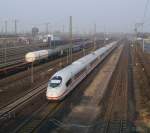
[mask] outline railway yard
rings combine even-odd
[[[97,39],[95,43],[90,39],[76,41],[71,45],[67,43],[51,49],[53,51],[58,51],[53,54],[48,53],[47,58],[42,60],[35,58],[36,62],[27,62],[25,59],[25,55],[29,52],[33,52],[41,50],[50,49],[49,45],[39,43],[35,45],[28,45],[13,47],[11,46],[7,47],[0,47],[0,126],[0,133],[50,133],[48,132],[57,133],[133,133],[137,132],[146,133],[150,132],[150,85],[150,55],[142,51],[141,44],[138,42],[132,42],[126,38],[106,41]],[[56,87],[50,78],[57,72],[61,72],[61,70],[65,72],[65,70],[70,70],[71,76],[76,72],[75,76],[65,84],[69,88],[68,86],[74,86],[73,90],[60,100],[51,100],[46,97],[48,86],[53,87],[48,90]],[[73,68],[73,64],[78,66],[73,72],[68,68]],[[83,67],[78,74],[76,71],[79,67]],[[63,79],[61,78],[61,84],[63,84]],[[62,74],[69,75],[67,72]],[[86,67],[83,65],[87,63]],[[84,59],[88,59],[85,62]]]

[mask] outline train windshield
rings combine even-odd
[[[50,81],[50,85],[49,83],[50,87],[54,88],[59,86],[61,84],[62,80],[63,79],[59,76],[57,76],[53,77]]]

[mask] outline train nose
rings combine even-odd
[[[46,95],[47,97],[47,99],[52,99],[58,97],[58,93],[56,91],[50,90],[52,91],[47,91]]]
[[[56,92],[54,91],[47,91],[47,96],[50,97],[56,96]]]

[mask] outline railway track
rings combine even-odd
[[[16,128],[13,132],[14,133],[28,133],[26,132],[30,133],[33,132],[39,128],[37,127],[43,124],[41,123],[43,123],[48,119],[46,118],[52,117],[55,113],[56,112],[62,107],[64,106],[65,102],[64,100],[63,102],[57,103],[50,103],[48,102],[44,104],[41,108],[32,114],[32,116],[28,118]]]
[[[45,92],[47,85],[47,83],[46,83],[41,86],[37,88],[36,88],[28,93],[28,94],[23,97],[19,98],[14,102],[10,104],[9,104],[6,106],[1,108],[0,111],[0,118],[1,120],[6,118],[4,117],[8,114],[14,113],[12,112],[16,110],[19,108],[19,107],[28,102],[33,98],[34,98],[40,94],[44,92]]]
[[[136,87],[135,90],[136,105],[136,109],[137,115],[136,116],[135,123],[139,132],[145,132],[149,130],[149,118],[148,116],[150,115],[149,110],[149,103],[150,95],[149,97],[150,89],[149,91],[150,85],[150,73],[149,69],[150,65],[149,60],[149,55],[148,55],[142,51],[141,47],[140,47],[136,42],[132,50],[133,54],[134,68],[133,74],[134,74],[135,83],[134,83]]]
[[[113,79],[113,85],[111,86],[112,90],[111,97],[110,95],[110,100],[109,100],[110,102],[108,106],[107,110],[105,114],[105,120],[122,119],[127,119],[127,113],[126,115],[127,111],[127,76],[126,72],[127,68],[127,63],[128,63],[126,59],[125,60],[126,54],[126,49],[125,49],[122,54],[120,58],[120,59],[116,73],[114,73],[115,75],[115,79]],[[114,107],[119,109],[117,109],[115,110]],[[120,116],[118,115],[121,114]]]
[[[135,77],[138,82],[137,84],[139,85],[141,91],[141,95],[144,95],[142,96],[144,100],[145,99],[143,102],[144,105],[147,101],[149,101],[150,96],[148,95],[150,91],[149,90],[148,88],[150,87],[150,76],[149,65],[150,67],[149,63],[149,59],[148,61],[147,59],[144,55],[144,54],[139,47],[136,46],[134,53],[135,67],[136,65],[135,70],[138,72],[135,72]]]
[[[103,125],[101,127],[100,131],[99,129],[100,133],[128,133],[126,132],[127,128],[126,130],[127,126],[127,121],[123,120],[116,120],[114,121],[107,121],[106,124],[104,122]]]
[[[45,84],[43,85],[38,88],[37,88],[33,91],[29,93],[23,97],[20,98],[14,102],[8,105],[1,109],[0,110],[0,132],[5,132],[7,128],[6,129],[7,125],[6,123],[10,123],[14,121],[16,121],[16,125],[18,120],[19,121],[20,118],[23,121],[25,118],[22,116],[21,118],[20,115],[23,114],[19,111],[23,111],[24,108],[28,108],[28,106],[30,106],[34,108],[37,106],[33,106],[35,101],[35,99],[39,101],[40,104],[40,101],[39,100],[43,97],[41,96],[45,97],[44,96],[46,89],[47,84]],[[42,107],[42,104],[41,105]]]
[[[129,57],[130,59],[129,50],[129,46],[127,41],[124,45],[124,49],[121,56],[117,67],[115,71],[109,86],[108,85],[108,90],[104,102],[106,99],[106,101],[103,106],[104,107],[104,111],[102,116],[100,116],[104,118],[104,128],[102,129],[104,133],[128,133],[130,130],[130,123],[133,127],[133,125],[132,121],[128,121],[130,120],[128,112],[129,110],[128,108],[129,104],[129,95],[128,95],[133,88],[129,88],[132,81],[130,83],[129,80],[129,76],[131,76],[130,73],[132,71],[129,71]]]
[[[150,85],[150,81],[149,78],[150,80],[150,75],[149,64],[150,64],[148,59],[144,56],[144,54],[141,49],[137,47],[136,49],[136,53],[137,63],[136,65],[140,64],[142,68],[144,75],[147,77],[148,81],[149,86]]]
[[[20,117],[21,113],[20,115],[21,112],[19,112],[25,108],[29,108],[27,107],[30,106],[34,108],[36,108],[32,105],[34,105],[35,99],[39,101],[40,100],[45,102],[44,106],[49,103],[45,100],[47,99],[44,99],[47,86],[47,81],[46,83],[37,88],[36,88],[33,90],[29,92],[24,96],[19,98],[15,101],[13,103],[9,104],[6,106],[0,109],[0,132],[4,132],[8,129],[6,129],[7,125],[6,123],[10,123],[15,120],[16,122],[16,124],[19,119],[25,120],[25,118],[20,118],[21,116]],[[43,107],[43,104],[40,105]],[[28,119],[30,118],[29,116]],[[53,105],[52,106],[53,108]],[[38,108],[37,109],[38,111]]]

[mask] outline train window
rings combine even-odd
[[[72,80],[71,79],[67,81],[66,85],[67,87],[71,84]]]
[[[81,76],[86,70],[87,69],[84,69],[82,70],[78,73],[75,75],[75,79]]]
[[[63,79],[59,76],[57,76],[53,77],[50,81],[50,87],[54,88],[59,86],[61,84],[62,80]]]

